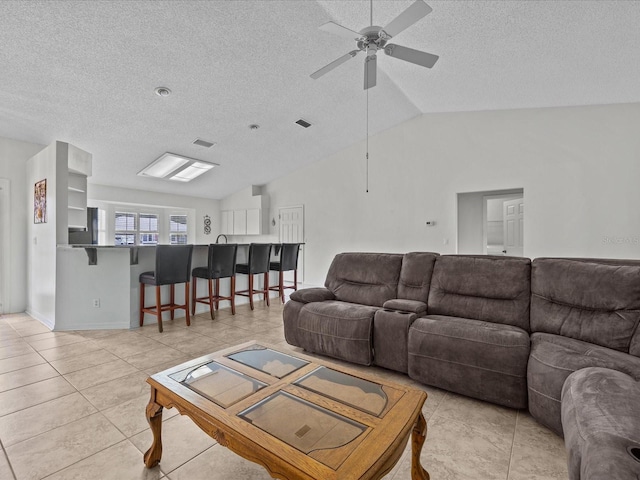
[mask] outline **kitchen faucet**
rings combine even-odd
[[[225,244],[228,243],[228,240],[226,235],[224,234],[219,234],[216,239],[216,244],[218,244],[220,239],[220,237],[224,237],[225,243]]]

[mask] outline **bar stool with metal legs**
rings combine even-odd
[[[279,272],[279,282],[278,286],[270,287],[270,290],[278,291],[283,304],[285,301],[284,289],[292,289],[297,290],[297,268],[300,244],[298,243],[282,243],[280,250],[280,259],[276,262],[270,262],[270,270]],[[292,286],[284,286],[284,271],[294,271],[294,282]]]
[[[237,264],[235,273],[248,275],[249,282],[248,289],[236,292],[237,295],[248,296],[251,310],[254,310],[253,299],[253,295],[257,293],[262,294],[268,307],[269,305],[269,267],[272,244],[261,244],[251,243],[249,249],[248,262],[245,264]],[[254,274],[264,274],[264,285],[262,289],[254,290]]]
[[[237,244],[210,244],[208,251],[208,263],[206,267],[197,267],[193,269],[192,274],[193,279],[192,290],[192,297],[191,314],[195,314],[196,303],[209,304],[211,319],[215,319],[214,309],[218,309],[220,301],[226,300],[230,300],[232,314],[235,315],[235,281],[237,250]],[[208,280],[208,296],[197,297],[197,278]],[[220,296],[220,278],[230,278],[230,296]]]
[[[193,245],[157,245],[156,252],[155,271],[145,272],[139,276],[140,286],[140,326],[143,326],[144,314],[149,313],[157,316],[159,333],[163,331],[162,312],[170,311],[170,318],[174,320],[174,310],[184,308],[186,316],[186,325],[190,326],[189,297],[189,288]],[[156,306],[145,307],[145,285],[154,285],[156,289]],[[175,304],[175,284],[185,283],[185,304]],[[170,285],[170,302],[162,305],[161,298],[161,285]]]

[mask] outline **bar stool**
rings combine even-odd
[[[276,262],[270,262],[270,270],[279,272],[279,282],[278,286],[271,287],[270,290],[278,291],[283,304],[285,302],[284,289],[292,289],[297,290],[297,264],[298,262],[300,243],[282,243],[280,251],[280,261]],[[294,271],[294,282],[292,286],[284,286],[284,271]]]
[[[190,326],[189,303],[189,285],[193,245],[157,245],[156,250],[156,260],[155,271],[142,273],[139,278],[140,284],[140,326],[143,326],[144,313],[152,314],[157,316],[159,333],[163,331],[162,312],[169,311],[171,320],[174,320],[174,310],[179,309],[184,309],[186,313],[186,325]],[[156,306],[145,307],[145,285],[154,285],[156,289]],[[179,283],[185,283],[185,304],[181,305],[175,304],[175,285]],[[161,285],[170,285],[170,302],[162,305],[161,298]]]
[[[211,319],[215,319],[214,310],[214,305],[216,310],[219,308],[219,302],[223,300],[230,300],[232,314],[235,315],[235,281],[237,250],[237,244],[210,244],[208,250],[208,263],[207,267],[198,267],[193,269],[192,274],[193,279],[192,290],[192,297],[191,314],[195,314],[196,303],[200,303],[209,304]],[[208,296],[198,297],[196,294],[198,278],[208,280]],[[230,278],[230,296],[220,296],[220,278]],[[215,290],[213,281],[215,279]]]
[[[238,264],[235,271],[240,274],[246,274],[249,278],[249,283],[248,290],[237,291],[236,295],[248,296],[251,310],[254,310],[253,299],[254,293],[263,294],[267,306],[269,306],[269,267],[272,244],[261,244],[251,243],[249,249],[248,262],[245,264]],[[255,274],[264,274],[264,284],[263,288],[255,291],[253,279]]]

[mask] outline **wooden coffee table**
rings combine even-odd
[[[266,468],[271,477],[285,479],[320,479],[324,480],[377,479],[388,473],[399,460],[412,432],[412,479],[428,480],[429,476],[420,463],[420,455],[426,435],[426,423],[421,411],[427,396],[423,391],[390,382],[327,362],[298,357],[252,341],[198,358],[154,375],[147,380],[151,387],[151,398],[145,412],[155,439],[143,458],[148,468],[159,464],[162,453],[161,432],[163,408],[176,407],[181,414],[189,416],[203,431],[237,454]]]

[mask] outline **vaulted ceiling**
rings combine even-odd
[[[93,183],[214,198],[223,197],[249,185],[261,185],[365,139],[366,94],[363,88],[363,54],[315,81],[308,75],[356,47],[354,42],[317,30],[329,20],[358,31],[370,24],[369,0],[103,1],[0,1],[0,136],[43,144],[60,139],[93,153]],[[440,55],[438,63],[430,70],[379,54],[377,86],[369,91],[370,133],[384,130],[423,113],[547,107],[640,102],[640,1],[449,1],[427,0],[433,12],[393,39],[394,43]],[[221,164],[217,168],[188,184],[141,178],[136,173],[166,151]],[[373,0],[373,24],[384,26],[413,2],[409,0]],[[159,85],[172,89],[172,95],[164,98],[153,93]],[[218,144],[208,149],[191,143],[198,137]],[[293,123],[302,117],[313,125],[307,130]],[[249,124],[260,124],[259,130],[249,130]]]

